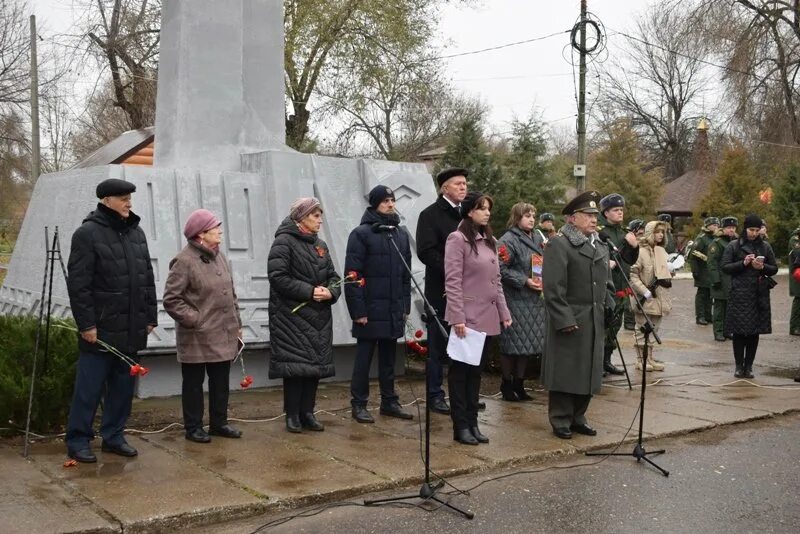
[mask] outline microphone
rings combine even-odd
[[[606,234],[598,233],[599,240],[604,243],[611,247],[613,251],[618,253],[619,251],[618,249],[610,239],[608,235]]]
[[[389,232],[395,230],[397,227],[393,225],[387,225],[378,223],[374,223],[371,227],[373,231],[373,232],[377,233],[384,232]]]

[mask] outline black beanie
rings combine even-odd
[[[744,224],[743,229],[751,228],[760,228],[763,224],[763,220],[758,215],[754,214],[747,214],[744,220]]]
[[[370,192],[368,198],[369,203],[372,208],[377,208],[385,199],[390,198],[394,199],[394,193],[392,189],[386,186],[382,185],[376,185]]]

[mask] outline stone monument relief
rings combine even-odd
[[[106,178],[120,178],[136,184],[132,210],[140,216],[148,239],[160,303],[170,260],[186,244],[181,230],[188,214],[201,206],[218,214],[223,221],[224,250],[232,266],[248,348],[264,348],[269,343],[267,257],[274,233],[295,197],[318,196],[325,212],[321,237],[329,244],[334,263],[341,274],[349,232],[359,223],[369,190],[379,183],[395,189],[402,223],[414,239],[419,212],[437,198],[433,182],[424,164],[324,157],[299,153],[284,146],[283,25],[282,0],[164,0],[156,114],[156,148],[154,166],[105,165],[42,175],[37,181],[0,296],[0,314],[23,314],[38,311],[45,263],[44,227],[59,227],[63,258],[68,258],[72,233],[96,204],[95,185]],[[157,366],[166,374],[138,390],[141,396],[179,393],[179,368],[173,357],[154,357],[164,361]],[[160,307],[158,328],[151,334],[148,351],[153,354],[174,352],[174,322]],[[340,347],[351,345],[350,320],[343,298],[334,309],[334,345]],[[54,314],[65,318],[70,312],[65,283],[57,267],[53,291]],[[349,380],[349,349],[336,351],[337,377]],[[412,267],[421,283],[423,266],[415,259]],[[266,374],[257,375],[257,385],[267,384]]]

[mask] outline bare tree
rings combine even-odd
[[[30,41],[27,16],[25,15],[26,5],[22,2],[14,0],[1,0],[0,5],[0,112],[6,112],[13,106],[18,106],[28,102],[30,93],[29,60]]]
[[[691,116],[692,111],[700,111],[698,103],[707,84],[703,74],[703,58],[707,49],[703,36],[687,25],[680,11],[662,4],[653,6],[637,21],[636,30],[630,35],[622,35],[626,40],[624,57],[616,60],[603,73],[599,108],[613,121],[620,117],[628,117],[633,127],[643,138],[646,152],[652,161],[651,168],[662,167],[668,177],[677,177],[684,173],[689,159],[692,134],[697,116]]]

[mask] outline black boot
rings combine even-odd
[[[524,380],[521,378],[515,378],[513,381],[513,391],[517,397],[520,401],[524,401],[533,400],[532,396],[528,395],[524,387]]]
[[[734,377],[739,378],[743,378],[743,366],[739,364],[737,364],[735,369],[734,376]]]
[[[302,428],[298,414],[287,414],[285,420],[286,418],[286,427],[289,432],[294,433],[298,433],[302,432]]]
[[[752,366],[745,366],[743,372],[743,378],[751,379],[755,377],[752,370]]]
[[[603,363],[604,376],[607,376],[607,374],[618,375],[623,375],[624,371],[618,368],[611,363],[611,353],[605,355]]]
[[[478,445],[479,443],[477,439],[473,436],[469,429],[462,429],[458,430],[454,430],[454,440],[460,443],[470,445]]]
[[[307,429],[314,431],[324,431],[324,427],[316,418],[313,412],[299,414],[299,418],[302,428]]]
[[[481,433],[477,425],[471,426],[469,430],[473,437],[480,443],[489,443],[489,438]]]
[[[503,400],[508,401],[515,402],[519,400],[516,393],[515,393],[512,380],[503,378],[501,384],[501,391]]]

